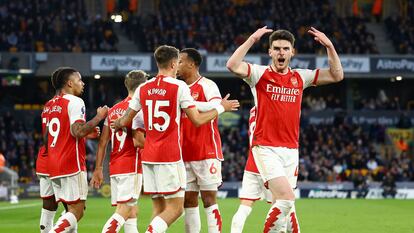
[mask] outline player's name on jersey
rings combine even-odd
[[[153,88],[148,90],[148,95],[150,96],[156,94],[154,95],[158,95],[165,96],[165,95],[167,91],[165,89],[157,88]]]
[[[50,109],[48,106],[45,106],[42,112],[42,114],[47,113],[51,110]]]
[[[110,113],[109,117],[111,120],[113,116],[121,116],[127,111],[124,109],[118,108],[114,110]]]
[[[49,113],[56,112],[57,112],[61,113],[62,109],[62,107],[60,106],[54,106],[50,109]]]

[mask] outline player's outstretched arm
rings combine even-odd
[[[327,50],[329,69],[321,69],[319,75],[316,85],[323,85],[338,82],[344,79],[344,74],[340,59],[337,53],[333,44],[327,36],[323,32],[319,31],[313,27],[307,32],[314,37],[314,40],[318,42],[324,46]]]
[[[95,169],[92,176],[90,183],[91,186],[97,189],[100,187],[103,182],[103,163],[107,146],[110,140],[110,130],[109,126],[105,125],[103,128],[99,141],[97,150],[96,154],[96,158]]]
[[[201,113],[198,112],[197,108],[189,108],[183,109],[187,116],[193,124],[197,127],[198,127],[212,120],[220,114],[225,111],[236,111],[240,105],[238,101],[239,100],[228,100],[228,99],[230,95],[228,94],[227,93],[226,97],[222,100],[220,105],[216,106],[214,110],[209,111]]]
[[[116,131],[130,124],[135,116],[135,115],[139,112],[132,109],[133,108],[128,107],[128,108],[122,117],[119,118],[115,121],[111,123],[110,127]]]
[[[97,113],[90,121],[86,122],[77,122],[73,123],[70,127],[71,134],[75,137],[79,138],[84,137],[95,130],[95,128],[99,123],[102,120],[107,116],[108,111],[108,107],[106,105],[97,109]]]
[[[267,26],[263,26],[265,27],[260,28],[255,32],[238,48],[236,50],[229,59],[226,64],[227,69],[236,75],[242,78],[246,78],[248,74],[248,64],[245,62],[243,60],[247,53],[250,48],[266,33],[272,32],[273,30],[272,29],[268,29]]]

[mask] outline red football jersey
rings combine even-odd
[[[253,155],[251,150],[252,136],[252,131],[253,133],[255,129],[256,119],[256,108],[254,107],[250,110],[249,123],[249,128],[248,132],[249,140],[249,150],[248,157],[245,168],[245,171],[247,171],[251,173],[259,174],[259,172],[254,160]]]
[[[109,166],[110,176],[113,176],[123,174],[132,174],[138,172],[138,163],[139,161],[137,148],[134,146],[133,141],[132,130],[131,126],[128,126],[123,129],[121,129],[116,132],[112,129],[110,130],[111,146],[111,150]],[[126,98],[109,109],[107,118],[104,123],[107,127],[113,122],[124,114],[128,107],[131,99],[130,96]],[[142,114],[137,114],[136,117],[141,116],[142,119]]]
[[[55,97],[49,107],[48,136],[48,165],[50,178],[55,178],[68,176],[76,174],[81,171],[86,171],[85,160],[86,149],[85,146],[85,139],[73,137],[70,130],[70,126],[76,122],[85,122],[85,106],[82,99],[73,95],[66,94]]]
[[[39,149],[36,162],[36,174],[38,175],[42,175],[47,176],[49,175],[48,168],[48,164],[47,166],[48,161],[46,149],[44,145],[42,145]],[[49,114],[50,106],[53,102],[56,97],[54,97],[46,103],[41,114],[42,134],[43,136],[46,132],[46,128],[48,124],[49,118]]]
[[[137,88],[131,101],[129,107],[137,112],[142,108],[144,119],[146,135],[145,146],[142,156],[142,162],[159,164],[166,163],[174,163],[182,160],[181,142],[180,135],[180,125],[181,109],[186,108],[195,107],[194,101],[190,94],[189,88],[183,81],[170,77],[160,75],[155,78],[146,82]]]
[[[187,117],[184,112],[181,119],[182,121],[182,132],[183,142],[182,146],[183,152],[183,161],[187,162],[190,161],[196,161],[215,158],[223,161],[223,157],[221,145],[221,140],[218,128],[218,119],[216,118],[209,123],[196,127]],[[212,100],[221,100],[221,95],[217,86],[214,82],[201,76],[195,83],[189,85],[192,97],[198,102],[208,102]]]
[[[276,72],[269,66],[249,65],[249,75],[244,80],[248,83],[251,88],[256,108],[256,127],[253,134],[252,145],[294,148],[298,148],[300,115],[301,113],[301,106],[303,90],[311,85],[315,85],[319,74],[319,70],[296,69],[292,70],[290,68],[286,74],[281,74]]]

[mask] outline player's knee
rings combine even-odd
[[[52,197],[47,199],[43,199],[43,208],[48,210],[51,211],[56,211],[58,207],[58,203],[55,200],[54,196]]]
[[[198,205],[198,196],[190,195],[188,195],[186,194],[184,202],[184,207],[187,208],[197,207]]]
[[[121,204],[118,204],[117,213],[119,214],[126,219],[130,216],[131,212],[133,207],[128,205],[125,203]]]
[[[216,194],[213,192],[207,192],[209,193],[205,193],[200,196],[202,196],[202,200],[205,208],[207,208],[215,204],[216,204]]]
[[[289,200],[293,201],[295,200],[295,196],[293,192],[294,191],[286,191],[283,190],[279,191],[273,194],[274,199],[276,200],[280,199],[278,200]]]

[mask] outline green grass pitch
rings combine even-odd
[[[354,200],[348,199],[344,200],[324,199],[302,199],[295,201],[302,233],[320,233],[324,232],[345,233],[405,233],[414,232],[414,200]],[[16,206],[5,202],[0,202],[0,232],[23,233],[39,232],[38,228],[41,203],[40,199],[21,200]],[[115,211],[110,205],[110,200],[103,198],[89,198],[87,202],[87,209],[84,217],[81,221],[78,229],[79,233],[99,233],[107,219]],[[251,233],[262,232],[264,219],[270,205],[263,202],[257,202],[245,225],[244,232]],[[230,232],[231,219],[238,207],[239,203],[238,199],[218,200],[223,219],[223,233]],[[151,211],[151,201],[147,196],[139,200],[140,212],[138,220],[139,232],[143,233],[150,219]],[[184,233],[184,222],[182,217],[169,228],[168,233]],[[202,226],[202,232],[207,232],[204,212],[201,210]]]

